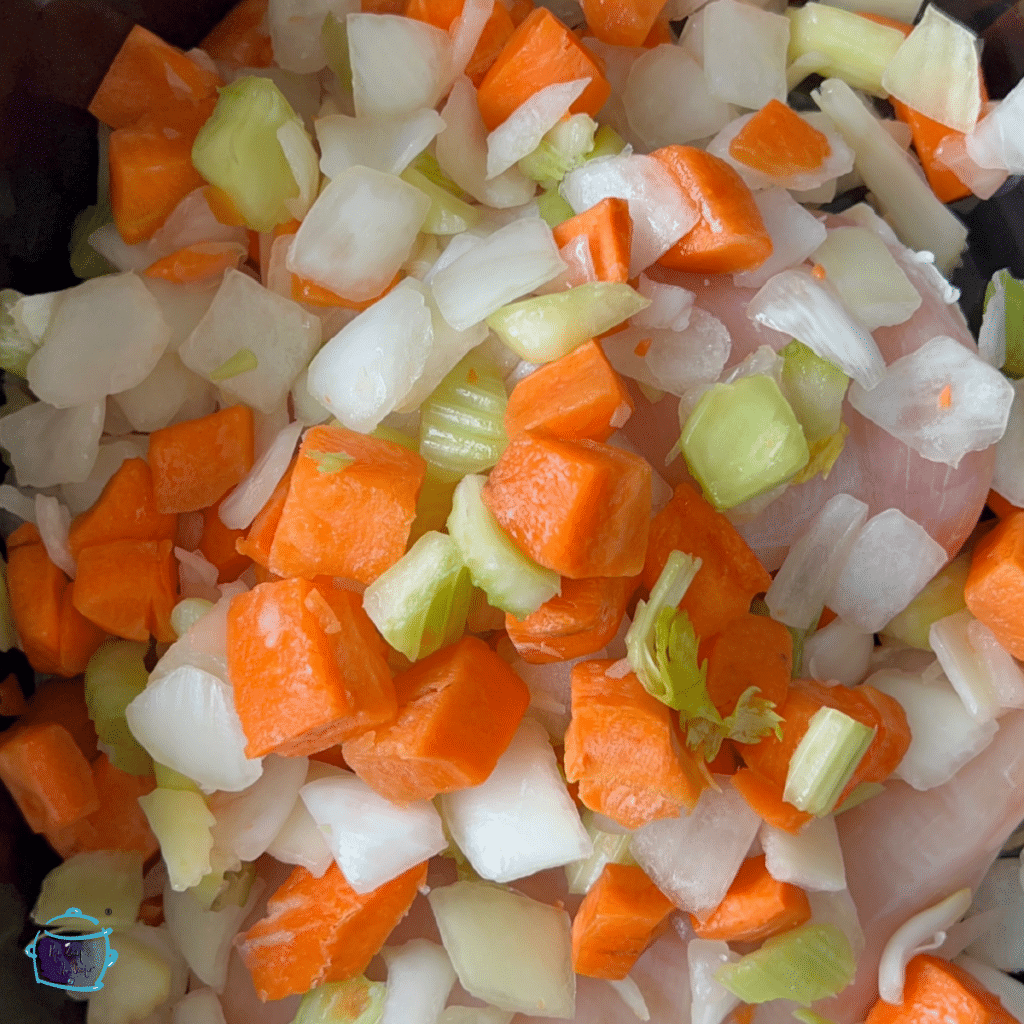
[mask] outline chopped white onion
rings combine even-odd
[[[825,241],[827,232],[823,224],[811,213],[803,208],[785,188],[769,188],[754,192],[754,200],[766,229],[771,237],[773,249],[771,254],[758,268],[733,274],[735,286],[761,288],[773,275],[802,263]]]
[[[352,166],[365,166],[388,174],[400,174],[446,125],[443,119],[433,109],[419,109],[391,116],[367,116],[356,118],[341,114],[319,118],[314,124],[321,152],[320,169],[330,179]]]
[[[148,438],[128,437],[99,445],[95,462],[91,471],[84,482],[76,483],[66,483],[61,486],[61,497],[73,516],[91,508],[99,497],[110,478],[125,460],[131,458],[145,458],[148,446]]]
[[[849,686],[855,685],[863,680],[870,670],[875,638],[872,633],[865,631],[837,616],[831,623],[808,636],[804,643],[803,662],[805,674],[819,681],[834,681]]]
[[[149,243],[145,242],[130,245],[123,240],[115,224],[111,222],[100,227],[89,236],[88,244],[119,271],[124,272],[141,271],[147,268],[153,261],[152,250]]]
[[[197,243],[214,242],[236,243],[246,246],[247,236],[245,227],[224,225],[213,214],[208,203],[205,185],[188,194],[175,208],[164,223],[154,234],[149,242],[151,257],[155,260]],[[182,286],[174,285],[174,291]]]
[[[650,1020],[650,1013],[643,995],[638,985],[628,974],[625,979],[617,980],[609,979],[608,983],[615,991],[638,1020],[646,1022]]]
[[[265,851],[281,863],[301,865],[315,877],[322,877],[333,861],[333,856],[319,827],[309,813],[301,797],[297,794],[289,814]],[[309,759],[307,771],[303,784],[327,777],[337,776],[343,770],[313,759]]]
[[[36,505],[34,500],[9,484],[0,484],[0,508],[12,514],[24,522],[35,522],[36,516]]]
[[[45,488],[59,484],[82,483],[89,477],[97,458],[100,437],[103,430],[105,405],[101,400],[58,410],[45,402],[36,402],[0,419],[0,446],[9,452],[18,486]]]
[[[35,498],[35,522],[49,559],[69,577],[74,580],[77,572],[77,563],[70,549],[68,536],[71,520],[70,512],[57,498],[38,493]]]
[[[1019,664],[999,642],[990,628],[979,620],[972,620],[967,627],[967,638],[989,678],[1001,709],[1024,708],[1024,674]]]
[[[835,295],[823,284],[819,284],[811,275],[800,270],[787,270],[773,276],[754,296],[747,307],[747,316],[752,320],[799,339],[820,357],[833,363],[868,390],[874,388],[882,378],[885,371],[885,363],[871,334],[850,315]]]
[[[987,989],[998,997],[1004,1009],[1010,1013],[1020,1024],[1024,1024],[1024,984],[1000,970],[965,955],[954,958],[954,963],[970,973]]]
[[[218,569],[199,552],[188,551],[179,547],[174,547],[174,553],[179,565],[180,594],[183,599],[200,599],[216,601],[219,596],[217,585]]]
[[[637,289],[641,295],[652,303],[646,308],[633,315],[630,322],[632,326],[651,329],[663,329],[675,331],[684,331],[689,324],[695,298],[695,294],[680,286],[662,283],[651,279],[641,274],[639,280]]]
[[[982,167],[974,161],[967,148],[966,136],[958,133],[951,133],[941,140],[934,150],[934,160],[949,170],[980,199],[989,199],[1001,188],[1008,178],[1008,172],[1004,169],[990,169]]]
[[[285,427],[279,432],[267,450],[256,462],[245,478],[228,494],[219,507],[218,514],[223,524],[233,530],[246,529],[266,503],[287,470],[302,430],[302,423],[296,422]]]
[[[968,947],[967,952],[972,956],[1001,970],[1014,972],[1024,970],[1024,896],[1019,877],[1020,862],[1015,858],[1000,858],[993,863],[976,891],[969,908],[973,914],[996,911],[997,919],[986,932]]]
[[[1024,475],[1020,470],[1024,456],[1024,380],[1016,380],[1010,382],[1014,395],[1005,431],[997,443],[995,465],[992,480],[992,489],[1013,504],[1019,506],[1024,506]],[[996,303],[994,298],[989,308]]]
[[[282,68],[295,73],[306,75],[320,71],[328,64],[321,40],[322,25],[328,13],[340,18],[351,11],[359,10],[358,0],[269,0],[266,15],[266,26],[271,39],[275,63]]]
[[[1015,391],[1009,381],[967,347],[947,336],[938,336],[890,364],[877,386],[868,391],[854,383],[849,389],[848,400],[857,411],[887,432],[905,443],[925,459],[956,467],[967,452],[985,449],[1003,437],[1009,418]]]
[[[177,352],[206,314],[222,282],[216,279],[210,283],[191,285],[181,285],[159,279],[144,278],[144,283],[159,305],[165,320],[171,330],[171,337],[167,347],[167,353]]]
[[[965,143],[968,154],[980,167],[1007,171],[1012,174],[1024,173],[1024,134],[1021,129],[1024,116],[1024,80],[1022,80],[992,109],[976,125],[966,136]]]
[[[217,994],[211,988],[194,989],[175,1004],[172,1017],[171,1024],[226,1024],[226,1020]]]
[[[464,0],[461,12],[452,23],[449,29],[451,48],[448,72],[448,84],[463,74],[481,38],[483,31],[493,12],[495,0]]]
[[[691,997],[690,1024],[720,1024],[740,1003],[740,999],[719,983],[714,975],[723,965],[740,960],[740,954],[731,950],[725,941],[691,938],[686,944],[686,951]]]
[[[385,946],[380,953],[387,966],[387,990],[380,1024],[436,1024],[456,978],[456,973],[442,945],[418,937],[400,946]]]
[[[112,401],[123,414],[133,430],[148,433],[179,421],[208,415],[216,410],[216,393],[210,382],[187,368],[175,351],[166,351],[148,376],[138,385],[111,397]]]
[[[300,220],[304,218],[316,197],[320,180],[319,162],[318,155],[307,132],[297,119],[290,119],[277,130],[276,136],[299,191],[297,196],[285,198],[284,205],[292,217]]]
[[[797,835],[763,824],[759,836],[765,856],[768,873],[778,881],[793,884],[809,891],[839,892],[846,889],[845,866],[833,816],[811,819]]]
[[[993,681],[970,641],[968,631],[970,625],[975,619],[967,609],[933,622],[929,629],[928,642],[944,672],[972,718],[981,723],[994,719],[1002,708]]]
[[[997,370],[1003,368],[1006,358],[1006,272],[997,271],[991,278],[992,295],[990,299],[986,302],[978,335],[978,353],[980,358]],[[1020,415],[1021,407],[1015,401],[1014,406]],[[1011,422],[1014,418],[1014,413],[1011,409]],[[1007,433],[1012,429],[1008,426]]]

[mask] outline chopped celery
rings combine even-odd
[[[196,792],[200,792],[198,785],[186,776],[158,762],[153,762],[153,770],[156,781],[158,787],[163,789]]]
[[[426,533],[432,531],[444,531],[451,510],[454,491],[458,481],[449,479],[447,474],[428,463],[426,473],[417,499],[416,514],[410,532],[409,544],[413,544]]]
[[[1002,370],[1005,375],[1013,379],[1024,377],[1024,282],[1016,279],[1005,269],[997,272],[997,276],[1001,278],[1005,293],[1005,333],[1006,355]],[[994,281],[990,281],[986,289],[984,301],[986,308],[994,293],[995,289]]]
[[[377,1024],[383,1013],[387,987],[384,982],[371,982],[363,974],[343,981],[329,982],[312,989],[303,996],[292,1024]]]
[[[217,823],[201,793],[186,790],[157,788],[150,793],[139,797],[138,801],[160,846],[172,889],[179,892],[197,885],[211,870],[210,855],[213,845],[212,828]]]
[[[448,535],[432,531],[422,535],[399,560],[368,586],[363,596],[363,607],[386,641],[412,661],[416,661],[457,640],[463,635],[472,589],[469,570],[463,562],[458,546]]]
[[[0,293],[0,368],[21,377],[25,378],[28,363],[38,347],[38,342],[20,328],[11,313],[12,307],[24,296],[12,289],[3,289]]]
[[[794,1010],[792,1015],[794,1019],[802,1024],[835,1024],[835,1022],[809,1009]]]
[[[587,157],[588,161],[598,158],[618,155],[625,149],[626,143],[610,125],[603,124],[598,127],[594,137],[594,145]]]
[[[171,990],[171,967],[166,960],[134,937],[116,933],[109,940],[113,951],[117,953],[115,965],[105,976],[102,987],[89,997],[88,1024],[128,1024],[148,1018],[159,1005],[167,1000]]]
[[[220,365],[206,374],[212,383],[219,383],[236,377],[243,373],[258,369],[258,358],[250,348],[242,347]]]
[[[103,927],[124,930],[130,928],[137,919],[143,895],[143,857],[137,852],[104,850],[76,854],[49,872],[43,880],[40,893],[32,913],[33,920],[40,925],[66,914],[69,907],[75,906],[84,913],[97,919]]]
[[[636,861],[630,852],[631,833],[610,833],[602,831],[595,825],[593,812],[588,809],[582,813],[581,819],[593,844],[593,852],[589,857],[569,863],[564,867],[570,894],[579,895],[587,893],[599,877],[607,863],[635,865]]]
[[[5,652],[19,646],[19,642],[13,619],[13,613],[7,579],[7,563],[0,555],[0,651]]]
[[[679,443],[690,471],[699,482],[710,501],[719,509],[728,509],[768,491],[790,479],[808,463],[809,451],[801,426],[774,379],[761,373],[739,379],[731,384],[715,384],[701,398],[685,423]]]
[[[809,459],[805,467],[792,477],[790,483],[795,484],[803,483],[819,474],[826,479],[845,446],[845,439],[849,432],[847,425],[841,421],[838,429],[832,434],[809,445]]]
[[[496,365],[480,351],[474,350],[463,357],[434,390],[421,406],[419,453],[433,466],[438,479],[456,480],[468,473],[478,472],[494,466],[509,443],[503,423],[508,400],[504,383]]]
[[[538,213],[549,227],[553,228],[574,216],[574,211],[556,189],[552,188],[541,192],[536,199]]]
[[[882,634],[921,650],[930,650],[929,631],[934,622],[962,611],[966,608],[964,593],[971,562],[971,551],[963,551],[929,581],[907,607],[883,627]]]
[[[800,8],[791,8],[786,12],[790,22],[789,62],[793,62],[806,54],[815,53],[822,54],[825,60],[819,67],[821,76],[840,78],[851,86],[881,97],[887,95],[881,84],[883,72],[905,39],[902,32],[839,8],[811,1]]]
[[[116,268],[104,257],[97,252],[89,242],[90,236],[101,227],[112,222],[113,218],[109,203],[107,201],[101,204],[90,206],[81,211],[74,221],[69,246],[69,260],[71,269],[75,276],[84,280],[116,272]]]
[[[383,424],[379,424],[371,433],[371,436],[396,444],[410,451],[418,453],[418,439],[412,435],[403,432],[387,426]]]
[[[559,292],[525,299],[506,305],[487,317],[486,323],[503,342],[523,359],[535,363],[550,362],[567,354],[586,341],[604,333],[648,306],[651,302],[625,283],[591,282]]]
[[[337,452],[331,452],[309,449],[303,454],[317,463],[318,472],[324,474],[340,472],[356,460],[343,451]]]
[[[130,731],[125,718],[125,709],[146,687],[148,680],[145,659],[149,647],[145,644],[121,639],[112,639],[104,642],[89,660],[85,675],[85,701],[99,739],[111,750],[110,758],[115,767],[134,775],[148,775],[152,770],[152,760]]]
[[[454,492],[452,511],[447,523],[449,534],[459,548],[465,563],[469,568],[474,584],[485,592],[491,605],[522,619],[530,614],[546,601],[560,593],[561,581],[557,573],[538,565],[520,550],[501,528],[483,501],[482,490],[487,478],[471,473],[460,481]]]
[[[192,152],[193,165],[203,178],[226,193],[250,229],[265,232],[292,218],[285,201],[298,196],[299,188],[278,137],[278,130],[290,122],[297,123],[303,132],[302,123],[275,83],[270,78],[243,76],[222,89],[215,109],[196,137]]]
[[[332,11],[328,11],[321,28],[321,41],[329,69],[333,72],[345,94],[351,96],[353,91],[352,74],[346,21],[336,16]]]
[[[852,809],[885,792],[885,785],[875,782],[864,782],[856,785],[846,798],[836,808],[833,814],[838,815]]]
[[[807,730],[790,759],[784,790],[784,799],[802,811],[818,816],[832,812],[839,798],[874,739],[876,730],[833,708],[823,707],[811,717]]]
[[[724,987],[746,1003],[758,1004],[777,999],[788,999],[805,1006],[834,995],[846,988],[852,981],[856,971],[856,960],[848,938],[836,925],[808,923],[766,940],[759,949],[732,963],[725,964],[716,971],[714,977]]]
[[[178,637],[183,635],[213,607],[212,602],[201,598],[187,598],[178,602],[171,611],[171,625]]]
[[[418,155],[409,166],[424,176],[436,186],[451,194],[462,201],[469,203],[473,198],[460,187],[453,179],[449,177],[441,167],[435,155],[426,149]]]
[[[528,177],[536,181],[546,189],[558,184],[567,172],[580,165],[594,148],[597,125],[586,113],[579,113],[571,116],[553,126],[544,136],[537,148],[518,162],[519,170]]]
[[[414,167],[410,166],[403,170],[399,177],[422,192],[431,200],[431,206],[420,229],[424,233],[438,235],[454,235],[463,232],[476,225],[481,218],[478,210],[436,183]]]
[[[238,870],[225,870],[222,865],[215,866],[211,872],[205,875],[197,885],[189,890],[190,895],[203,910],[217,913],[229,907],[242,907],[247,903],[256,876],[254,864],[244,863]],[[211,853],[211,865],[217,860],[217,848]]]
[[[794,340],[779,351],[783,361],[781,373],[781,384],[783,392],[803,430],[809,447],[840,430],[842,404],[851,378],[832,363],[822,358],[801,342]]]

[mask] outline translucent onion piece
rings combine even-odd
[[[723,987],[714,977],[715,973],[722,965],[737,961],[741,955],[730,950],[728,944],[724,941],[693,938],[687,943],[686,950],[691,996],[691,1024],[720,1024],[740,1003],[740,999]]]
[[[939,336],[891,363],[876,387],[869,391],[853,383],[847,399],[857,411],[930,461],[944,463],[955,468],[967,452],[981,450],[998,441],[1006,429],[1015,392],[1009,381],[970,350],[952,338]]]
[[[1003,169],[990,169],[982,167],[974,161],[967,149],[966,136],[952,132],[939,142],[934,151],[934,160],[948,169],[980,199],[989,199],[1001,188],[1008,178],[1008,172]]]
[[[758,291],[747,307],[747,316],[754,321],[796,338],[822,358],[832,362],[868,390],[874,388],[883,377],[886,365],[871,334],[854,320],[832,293],[809,274],[799,270],[788,270],[775,275]]]
[[[968,631],[970,625],[975,619],[967,609],[935,621],[929,629],[929,644],[935,653],[944,673],[962,700],[967,711],[980,724],[996,717],[1001,708],[993,681],[970,641]]]
[[[218,513],[222,523],[230,529],[246,529],[264,506],[287,469],[302,430],[302,423],[296,422],[282,429],[268,449],[253,466],[245,478],[220,504]]]
[[[127,458],[145,458],[148,439],[130,436],[99,445],[93,468],[84,481],[77,483],[66,483],[61,486],[61,497],[73,516],[85,511],[95,503],[109,479]]]
[[[779,881],[796,885],[808,891],[840,892],[846,889],[845,867],[833,816],[824,816],[808,822],[798,834],[794,835],[766,824],[762,826],[759,836],[769,874]]]
[[[978,334],[978,354],[983,360],[996,369],[1002,369],[1007,358],[1006,341],[1007,326],[1006,321],[1006,310],[1007,300],[1006,287],[1008,271],[996,271],[990,280],[990,284],[986,291],[991,290],[991,294],[985,302],[981,325]]]
[[[320,179],[318,156],[309,136],[298,120],[290,120],[277,129],[277,138],[299,190],[298,196],[286,198],[283,203],[294,219],[301,219],[305,216],[316,197]]]
[[[77,572],[77,563],[69,547],[68,535],[71,519],[69,510],[56,498],[37,493],[35,500],[35,521],[49,559],[73,580]]]
[[[212,602],[217,600],[219,593],[216,585],[218,573],[217,567],[212,564],[201,553],[186,550],[180,547],[174,547],[174,553],[178,563],[181,596],[186,599],[204,599]]]
[[[182,420],[200,417],[216,411],[216,393],[210,382],[185,367],[176,351],[166,351],[151,372],[139,385],[111,397],[112,401],[123,414],[133,430],[148,433]]]
[[[104,421],[104,402],[96,401],[60,410],[44,402],[35,402],[0,420],[0,447],[8,450],[18,486],[43,488],[66,483],[81,483],[88,478],[96,459]]]
[[[622,980],[609,980],[608,984],[612,987],[638,1020],[643,1021],[650,1021],[650,1013],[643,995],[637,983],[628,975]]]
[[[291,272],[311,280],[349,300],[362,301],[377,297],[386,289],[411,251],[418,232],[430,208],[430,200],[420,191],[397,177],[363,167],[352,167],[336,175],[322,192],[299,227],[289,251],[287,266]]]
[[[452,23],[449,29],[451,48],[449,68],[449,82],[463,74],[479,42],[485,27],[491,16],[496,0],[465,0],[461,13]]]
[[[207,312],[221,283],[217,278],[211,284],[181,285],[166,281],[146,278],[144,283],[159,305],[164,318],[171,330],[171,336],[166,352],[177,352]]]
[[[1020,470],[1024,456],[1024,379],[1010,382],[1014,395],[1005,431],[997,443],[995,466],[992,481],[992,489],[1016,506],[1024,505],[1024,475]],[[996,303],[994,299],[990,307]]]
[[[218,995],[210,988],[194,989],[175,1004],[171,1024],[227,1024]]]
[[[589,160],[582,167],[567,173],[559,190],[576,213],[582,212],[609,196],[627,199],[633,224],[630,277],[635,277],[653,263],[696,224],[699,215],[691,201],[682,191],[662,164],[652,157],[634,154]]]
[[[326,68],[327,60],[321,41],[322,26],[326,15],[332,14],[339,19],[349,12],[359,10],[359,4],[353,0],[269,0],[266,16],[266,24],[272,43],[275,62],[282,68],[298,74],[311,74]]]
[[[435,1024],[457,977],[443,946],[419,937],[399,946],[385,946],[380,952],[387,966],[387,990],[380,1024]]]
[[[927,4],[921,19],[896,52],[882,75],[882,86],[889,94],[922,114],[956,131],[968,132],[975,126],[981,107],[979,50],[977,37],[961,24],[949,17],[933,4]]]
[[[365,166],[388,174],[400,174],[445,126],[445,122],[433,109],[419,109],[391,116],[367,116],[356,118],[340,114],[320,118],[314,123],[321,152],[320,169],[329,179],[352,166]]]
[[[704,67],[711,92],[721,99],[748,109],[758,110],[773,98],[785,104],[787,95],[786,67],[791,25],[786,17],[733,0],[714,0],[704,8]]]
[[[684,331],[689,325],[695,294],[679,286],[660,283],[641,274],[637,289],[642,296],[650,301],[651,305],[632,316],[631,325],[635,327],[679,331]]]
[[[23,494],[15,487],[5,483],[0,485],[0,508],[18,518],[23,522],[35,522],[36,516],[36,504],[34,499]]]
[[[1017,84],[998,105],[979,121],[967,135],[965,141],[967,152],[980,167],[1007,171],[1012,174],[1024,173],[1024,133],[1021,128],[1024,117],[1024,81]]]
[[[111,222],[102,226],[88,236],[88,245],[116,269],[123,272],[142,271],[152,263],[153,257],[149,243],[139,243],[131,246],[124,242],[115,224]]]
[[[1024,707],[1024,675],[1019,664],[999,642],[989,627],[977,620],[973,620],[967,624],[967,639],[980,661],[990,680],[1000,706],[1004,709]]]
[[[266,852],[282,863],[301,865],[315,877],[321,878],[333,861],[333,856],[321,830],[310,814],[301,798],[297,795],[289,814],[268,847]],[[330,765],[311,759],[308,765],[305,783],[319,779],[338,775],[342,770]]]
[[[810,634],[804,641],[803,660],[803,673],[817,680],[852,686],[862,681],[870,670],[871,658],[874,648],[874,635],[838,617],[825,627]]]
[[[955,958],[954,963],[970,973],[987,989],[998,997],[1004,1008],[1018,1021],[1024,1024],[1024,985],[1020,981],[993,967],[965,955]]]
[[[191,245],[204,242],[217,242],[246,244],[247,239],[245,227],[224,225],[213,214],[208,203],[204,186],[188,194],[178,205],[149,241],[149,247],[154,260]]]

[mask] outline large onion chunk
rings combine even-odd
[[[35,402],[0,420],[0,446],[9,451],[18,486],[44,488],[59,484],[82,483],[89,477],[97,458],[104,422],[105,407],[103,401],[94,401],[64,409],[57,409],[45,402]]]

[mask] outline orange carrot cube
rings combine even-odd
[[[781,177],[795,173],[812,171],[820,166],[830,155],[831,147],[827,137],[786,104],[773,98],[750,118],[730,144],[729,153],[736,160],[768,176]]]
[[[623,3],[619,0],[582,0],[582,5],[587,24],[599,40],[619,46],[638,47],[642,46],[653,28],[664,6],[661,0],[632,0],[628,3]],[[668,42],[672,41],[670,34]]]
[[[1024,658],[1024,525],[1024,513],[1016,513],[1002,519],[974,549],[964,595],[968,609],[993,632],[1001,644],[1016,658]]]
[[[750,686],[757,686],[761,691],[759,696],[778,705],[785,699],[792,675],[792,637],[785,625],[766,616],[752,614],[748,612],[727,624],[711,641],[708,652],[707,690],[712,701],[723,716],[729,716],[735,708],[738,699]]]
[[[632,232],[632,222],[627,201],[617,197],[608,197],[556,226],[553,230],[553,236],[557,245],[562,248],[581,235],[586,237],[597,280],[611,282],[626,283],[629,279]]]
[[[256,565],[266,569],[273,540],[287,497],[294,464],[294,460],[275,488],[267,502],[254,519],[244,537],[236,540],[235,545],[236,552],[252,560]]]
[[[223,500],[203,510],[203,529],[198,550],[218,571],[217,583],[223,583],[236,580],[252,563],[252,559],[238,552],[236,545],[246,534],[245,530],[228,528],[222,521],[218,513]]]
[[[269,0],[240,0],[200,43],[200,47],[215,60],[226,60],[243,67],[256,68],[270,67],[274,62],[272,41],[266,30],[266,16]]]

